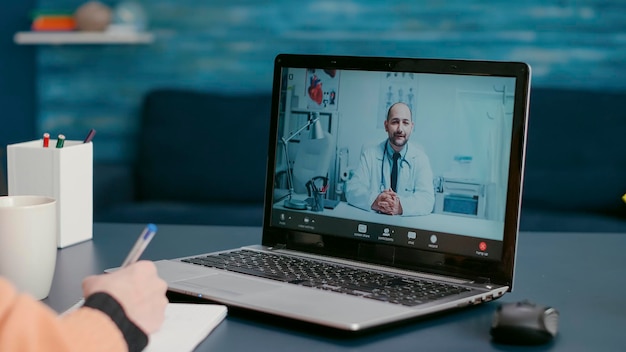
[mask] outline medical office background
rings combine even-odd
[[[148,16],[148,28],[156,37],[154,43],[143,45],[38,45],[34,46],[16,45],[12,39],[15,32],[30,28],[30,13],[34,10],[72,10],[86,2],[79,0],[27,0],[0,4],[0,143],[4,145],[39,137],[43,131],[66,134],[70,138],[82,139],[90,127],[98,130],[94,162],[132,162],[135,156],[135,138],[138,132],[140,100],[151,89],[167,87],[187,88],[236,94],[271,90],[272,60],[280,52],[435,57],[527,61],[533,68],[533,86],[601,90],[622,90],[626,88],[626,2],[619,0],[531,0],[515,2],[489,0],[471,1],[400,0],[382,1],[365,0],[335,1],[177,0],[138,0]],[[106,5],[115,6],[119,1],[102,0]],[[3,149],[1,156],[3,167],[7,164]]]
[[[365,147],[379,144],[389,137],[383,126],[387,111],[394,102],[404,102],[411,109],[414,126],[410,139],[411,144],[422,148],[428,156],[434,177],[433,183],[436,190],[435,212],[459,215],[503,222],[511,141],[515,79],[504,77],[481,77],[457,75],[419,74],[396,72],[363,72],[348,70],[324,70],[317,68],[288,69],[285,74],[280,115],[284,114],[284,126],[279,127],[279,138],[289,138],[315,115],[319,118],[329,144],[335,148],[330,164],[318,169],[319,176],[327,177],[329,186],[326,197],[332,200],[346,201],[344,191],[353,171],[359,167],[361,150]],[[444,197],[437,197],[443,192],[463,195],[452,208],[443,207]],[[293,161],[298,158],[299,143],[288,141],[289,160]],[[320,161],[326,158],[320,150],[316,160],[311,160],[304,167],[312,171]],[[284,157],[279,141],[276,165],[278,170],[284,169]],[[315,100],[310,90],[318,85],[324,91],[323,99]],[[294,137],[298,139],[307,138],[307,130]],[[447,205],[456,200],[448,195]],[[303,155],[306,159],[316,157]]]

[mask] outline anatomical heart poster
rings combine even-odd
[[[307,69],[304,95],[307,97],[307,110],[316,111],[336,111],[338,104],[338,91],[340,76],[340,71],[329,69]]]

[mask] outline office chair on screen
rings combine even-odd
[[[308,194],[306,184],[316,177],[328,177],[333,155],[335,148],[335,144],[332,136],[328,132],[324,132],[324,138],[318,139],[308,139],[304,138],[300,140],[294,160],[292,172],[293,176],[293,189],[296,194]]]

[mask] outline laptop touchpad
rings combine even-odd
[[[195,278],[187,280],[170,283],[170,286],[185,288],[194,292],[200,292],[208,294],[213,293],[219,295],[238,295],[262,292],[281,287],[281,286],[270,283],[261,282],[253,279],[248,279],[226,274],[218,274],[209,276]]]

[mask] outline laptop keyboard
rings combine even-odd
[[[305,286],[373,299],[408,306],[413,306],[471,290],[461,286],[397,275],[306,259],[249,250],[238,250],[231,252],[183,259],[184,262],[236,272],[293,284]]]

